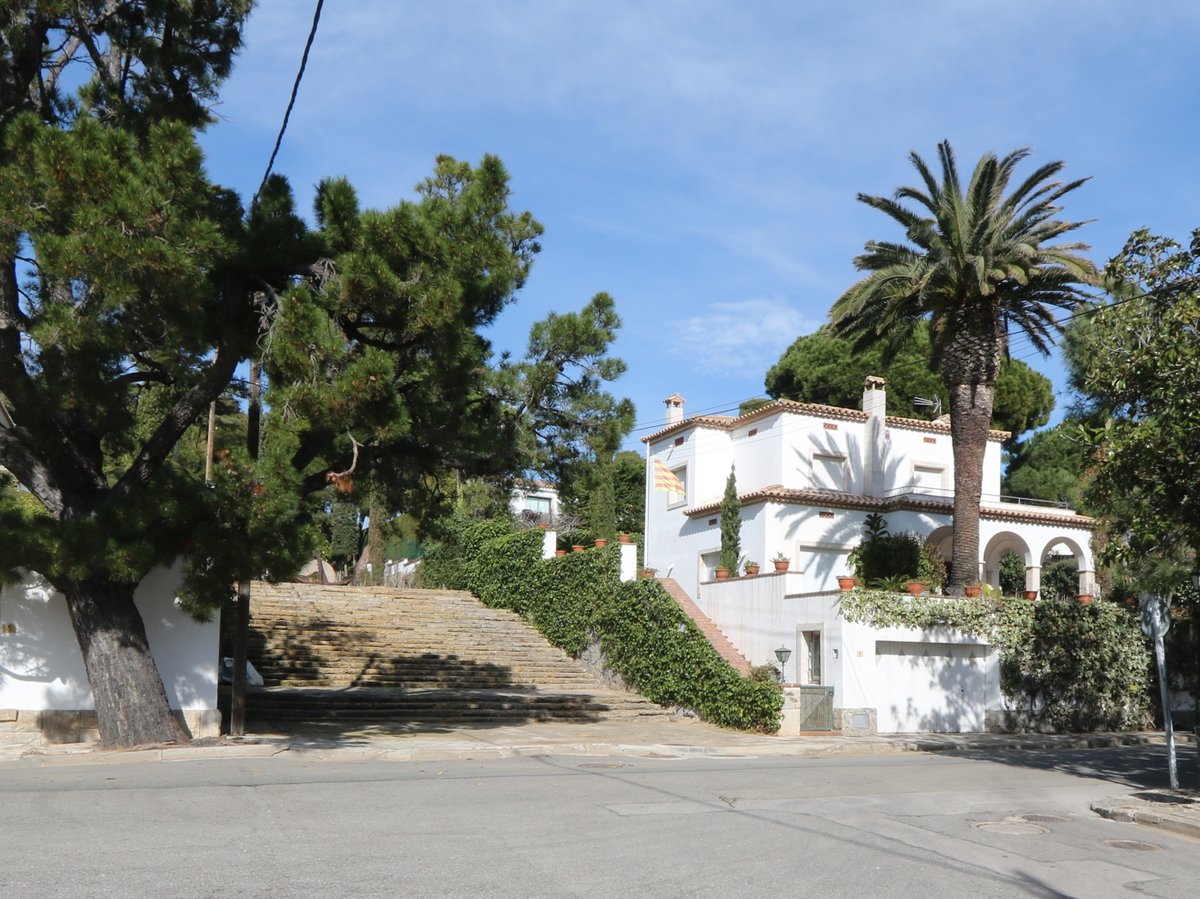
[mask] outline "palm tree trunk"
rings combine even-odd
[[[947,590],[952,595],[962,595],[962,586],[979,581],[979,528],[983,465],[991,422],[994,398],[994,384],[968,384],[949,385],[949,399],[954,467],[954,489],[952,554]]]

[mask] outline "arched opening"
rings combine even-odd
[[[994,535],[985,546],[983,554],[983,581],[998,590],[1003,589],[1013,594],[1027,590],[1037,590],[1038,567],[1033,554],[1025,540],[1014,532],[1006,531]]]

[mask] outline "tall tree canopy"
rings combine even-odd
[[[412,199],[387,210],[364,210],[346,181],[327,180],[317,188],[313,229],[298,214],[286,179],[274,175],[250,204],[208,180],[194,136],[232,63],[249,3],[236,0],[3,3],[0,62],[0,463],[23,489],[0,496],[0,570],[37,569],[65,596],[92,687],[103,741],[123,745],[183,739],[151,657],[132,591],[150,568],[183,559],[191,608],[200,614],[226,600],[236,579],[290,574],[313,535],[308,514],[330,496],[375,497],[394,510],[440,496],[448,471],[491,476],[525,469],[530,456],[520,438],[532,419],[556,421],[554,409],[585,400],[571,390],[527,389],[525,406],[514,402],[512,373],[496,366],[481,331],[515,298],[539,249],[540,225],[527,213],[510,210],[508,176],[499,160],[486,156],[477,167],[443,156]],[[259,459],[237,443],[224,446],[209,485],[191,455],[175,451],[249,358],[260,362],[269,383]],[[596,343],[556,350],[558,335],[546,333],[542,365],[560,372],[586,358],[606,376],[616,370],[596,358]],[[588,308],[600,329],[616,327],[610,300]],[[610,400],[613,418],[630,410]]]
[[[908,343],[889,354],[879,344],[857,352],[849,339],[835,336],[828,327],[796,339],[765,376],[765,387],[769,397],[858,409],[866,376],[877,375],[887,379],[887,414],[904,417],[921,417],[930,410],[913,405],[914,397],[941,401],[943,408],[948,408],[948,394],[939,376],[929,367],[932,353],[927,322],[918,322]],[[993,427],[1012,432],[1014,442],[1024,432],[1045,425],[1055,404],[1051,382],[1019,360],[1004,359],[1001,363],[993,412]]]
[[[949,141],[938,144],[939,175],[915,151],[909,155],[922,184],[898,188],[893,199],[862,194],[857,199],[887,215],[904,229],[906,243],[868,241],[854,266],[868,274],[834,302],[830,324],[836,335],[851,338],[859,350],[877,344],[896,348],[908,341],[919,322],[928,321],[933,363],[949,395],[955,473],[954,532],[949,588],[953,593],[979,577],[979,519],[983,458],[993,415],[996,385],[1010,330],[1024,333],[1035,347],[1045,353],[1059,327],[1055,310],[1074,308],[1084,297],[1083,287],[1096,281],[1095,266],[1082,255],[1084,244],[1053,242],[1084,224],[1059,219],[1059,201],[1084,181],[1055,182],[1063,162],[1042,165],[1009,191],[1015,170],[1029,152],[1021,149],[1000,157],[988,152],[978,161],[968,183],[963,186]]]

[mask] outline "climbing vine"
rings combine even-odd
[[[1008,598],[992,600],[902,596],[881,591],[857,590],[842,595],[842,612],[846,620],[878,627],[905,627],[923,630],[942,625],[988,640],[1000,649],[1001,689],[1017,707],[1024,726],[1077,730],[1138,728],[1149,724],[1150,678],[1147,644],[1132,613],[1111,601],[1083,605],[1073,601],[1030,601]]]
[[[442,562],[437,570],[455,571],[460,579],[456,585],[469,590],[489,606],[509,609],[521,615],[556,645],[577,657],[594,641],[599,643],[607,665],[634,689],[658,704],[691,708],[703,719],[722,726],[771,732],[778,730],[783,699],[780,687],[772,682],[742,678],[718,653],[657,581],[619,582],[619,547],[612,546],[550,559],[541,559],[542,533],[538,531],[513,532],[492,522],[463,522],[459,535],[444,545],[470,552],[453,566]],[[429,586],[448,586],[430,578],[427,569],[425,583]]]

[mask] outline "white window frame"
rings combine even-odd
[[[689,485],[687,474],[688,474],[688,466],[686,463],[678,467],[670,469],[675,476],[679,479],[685,489],[683,495],[672,493],[668,493],[668,503],[667,508],[672,509],[688,505],[687,504]]]

